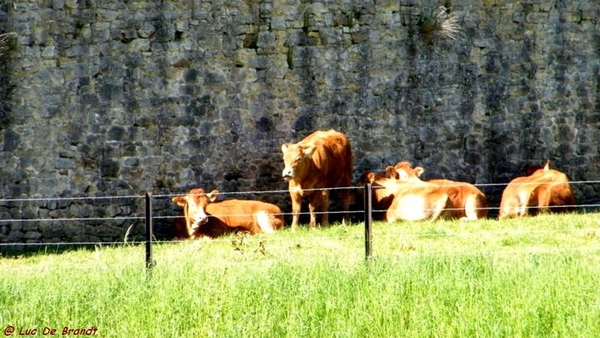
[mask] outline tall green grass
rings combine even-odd
[[[506,221],[451,222],[376,224],[373,237],[374,257],[366,261],[362,225],[332,227],[315,231],[285,231],[267,236],[242,237],[234,236],[212,241],[191,241],[155,245],[154,256],[157,264],[150,275],[144,270],[144,246],[108,247],[16,258],[0,258],[0,330],[10,325],[20,328],[57,328],[58,336],[65,326],[76,328],[96,327],[101,337],[596,337],[600,331],[600,228],[598,215],[566,215]]]

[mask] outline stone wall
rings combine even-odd
[[[230,192],[284,189],[280,144],[298,140],[317,129],[335,128],[348,134],[354,148],[356,177],[365,170],[378,170],[403,159],[427,168],[426,176],[458,179],[480,184],[509,182],[527,164],[542,164],[547,158],[574,181],[600,180],[600,68],[600,5],[597,1],[493,0],[422,1],[410,0],[359,1],[337,0],[324,1],[190,0],[182,1],[94,0],[14,0],[0,5],[0,32],[17,32],[0,61],[0,197],[5,199],[42,198],[34,201],[5,201],[0,204],[0,219],[82,217],[112,217],[115,221],[21,222],[0,222],[0,241],[121,240],[126,226],[136,221],[119,221],[121,217],[139,217],[144,211],[140,197],[111,200],[44,200],[57,197],[116,196],[140,196],[147,191],[167,195],[198,186]],[[444,4],[462,29],[456,40],[439,33],[435,11]],[[579,203],[599,201],[599,184],[574,185]],[[156,204],[156,213],[171,216],[177,213],[166,198]],[[493,206],[498,204],[502,186],[484,186]],[[287,194],[262,196],[290,211]],[[166,221],[158,225],[159,233],[169,225]]]

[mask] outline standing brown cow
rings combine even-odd
[[[281,146],[285,167],[282,173],[283,178],[289,182],[289,191],[292,202],[292,231],[298,227],[302,199],[305,197],[309,199],[310,221],[309,228],[316,228],[316,212],[323,212],[320,224],[324,227],[328,225],[329,190],[325,188],[350,187],[353,173],[353,156],[347,137],[343,134],[334,130],[327,131],[317,131],[295,144],[286,143]],[[343,212],[343,225],[347,224],[350,196],[348,189],[340,189],[341,201]]]

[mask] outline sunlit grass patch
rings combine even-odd
[[[0,323],[26,327],[96,326],[103,337],[147,336],[160,337],[467,337],[593,337],[600,331],[599,308],[600,248],[598,216],[588,215],[539,216],[534,219],[424,222],[378,223],[373,224],[373,258],[365,259],[365,230],[363,224],[338,225],[316,230],[299,229],[293,232],[288,229],[274,234],[253,236],[232,235],[217,239],[155,244],[153,250],[156,267],[147,273],[143,245],[95,248],[14,258],[0,258]]]

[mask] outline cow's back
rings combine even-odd
[[[272,231],[282,229],[284,225],[284,219],[283,214],[280,208],[273,204],[265,202],[259,201],[253,201],[255,204],[249,206],[249,208],[254,209],[253,214],[255,218],[255,224],[260,228],[262,232],[270,232],[269,230],[263,229],[261,224],[268,222],[268,227],[270,227]]]
[[[397,191],[395,197],[386,214],[386,218],[388,222],[394,222],[400,220],[408,221],[427,220],[435,220],[439,218],[444,218],[448,219],[454,217],[452,210],[454,207],[448,193],[432,184],[430,185],[409,185]]]
[[[538,209],[547,209],[552,212],[569,212],[574,210],[575,200],[568,178],[564,173],[556,170],[548,170],[547,172],[536,179],[540,183],[533,192],[532,195],[533,200],[530,204],[537,206]]]
[[[456,218],[463,218],[465,217],[471,219],[488,217],[488,205],[486,196],[482,191],[472,184],[466,182],[462,182],[443,179],[428,180],[428,182],[439,185],[443,187],[452,187],[456,189],[447,191],[452,202],[452,203],[456,209],[455,214]]]
[[[346,136],[342,133],[332,130],[327,131],[317,131],[301,141],[301,144],[314,144],[316,149],[312,156],[312,164],[315,170],[312,170],[304,176],[307,179],[301,184],[305,188],[314,188],[335,187],[350,186],[352,181],[353,169],[353,157],[350,144]]]
[[[261,220],[261,213],[270,219],[274,231],[283,228],[283,216],[280,208],[273,204],[260,201],[227,199],[222,201],[211,203],[206,206],[206,213],[212,216],[209,222],[212,227],[223,229],[223,233],[238,231],[245,231],[253,234],[263,232],[257,220]]]

